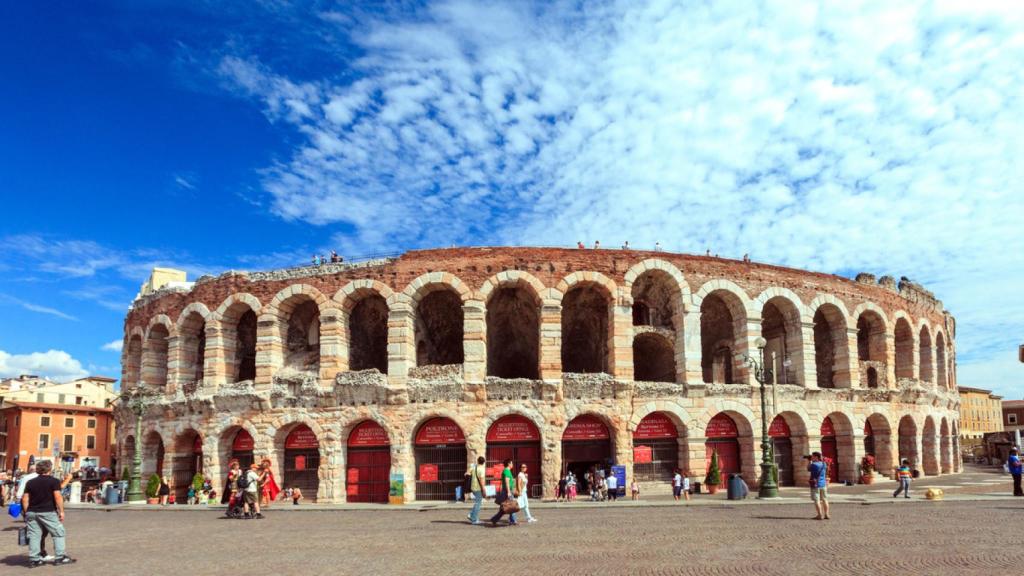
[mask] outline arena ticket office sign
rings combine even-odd
[[[443,417],[436,417],[425,422],[416,432],[414,444],[414,457],[417,475],[415,496],[417,500],[453,500],[456,496],[456,488],[464,484],[467,458],[465,434],[453,420]]]
[[[390,498],[389,475],[391,471],[391,460],[390,439],[385,429],[374,420],[365,420],[358,425],[349,433],[346,477],[346,498],[348,502],[379,503],[388,503]]]
[[[533,498],[542,497],[541,442],[540,431],[530,419],[518,414],[510,414],[497,419],[488,429],[486,436],[487,481],[489,485],[494,486],[496,491],[500,489],[504,459],[513,459],[513,473],[518,474],[520,466],[526,463],[528,470],[528,494]]]
[[[678,465],[678,430],[670,418],[662,412],[652,412],[641,420],[633,434],[633,451],[634,477],[639,481],[670,481]]]

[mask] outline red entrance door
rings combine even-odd
[[[455,487],[463,485],[467,466],[467,454],[464,435],[458,424],[448,418],[438,417],[427,421],[419,429],[415,437],[414,456],[416,468],[416,500],[452,500],[455,496]]]
[[[486,438],[487,443],[486,450],[488,481],[496,487],[500,487],[500,477],[505,459],[513,459],[514,473],[518,474],[522,464],[527,464],[528,486],[528,495],[532,498],[542,497],[541,455],[540,434],[534,423],[522,415],[507,415],[494,422],[488,430]]]
[[[821,436],[822,456],[828,465],[829,482],[839,482],[838,450],[834,427],[830,418],[826,417],[821,426]]]
[[[729,473],[741,473],[742,464],[738,439],[738,430],[734,421],[727,414],[719,413],[709,423],[705,433],[706,439],[706,469],[710,468],[712,454],[717,453],[723,485],[726,481]]]
[[[390,454],[390,442],[386,431],[374,421],[364,421],[355,427],[350,434],[348,441],[348,459],[346,473],[346,496],[348,502],[388,503],[389,479],[391,461]]]

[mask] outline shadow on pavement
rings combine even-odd
[[[14,566],[28,568],[28,555],[27,548],[25,554],[11,555],[0,559],[0,565]]]
[[[752,519],[773,520],[797,520],[816,521],[815,518],[807,516],[784,516],[762,515],[751,516]]]

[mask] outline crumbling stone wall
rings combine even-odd
[[[417,306],[415,324],[416,362],[418,366],[460,364],[464,361],[463,341],[464,317],[461,300],[458,294],[450,290],[441,289],[430,292],[420,300]]]
[[[595,284],[583,284],[573,288],[564,297],[562,303],[562,347],[561,354],[563,371],[578,373],[606,373],[608,369],[608,352],[607,348],[609,311],[608,298]]]

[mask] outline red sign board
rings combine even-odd
[[[865,421],[864,430],[864,435],[867,436],[872,436],[873,434],[873,430],[871,426],[869,421]]]
[[[385,429],[375,421],[367,420],[356,426],[349,435],[348,446],[354,447],[390,446],[389,438]]]
[[[775,417],[770,426],[769,431],[769,436],[772,437],[788,438],[791,434],[788,424],[783,417],[780,415]]]
[[[308,426],[303,424],[296,427],[286,438],[285,445],[285,449],[315,449],[319,447],[319,443],[315,434]]]
[[[830,417],[826,417],[823,422],[820,429],[820,434],[824,437],[835,436],[835,432],[833,424]]]
[[[232,445],[232,451],[238,452],[254,451],[254,441],[251,435],[246,430],[240,429],[235,436]]]
[[[347,476],[346,481],[349,487],[348,494],[359,494],[357,489],[354,493],[351,489],[355,487],[354,484],[358,483],[360,475],[361,468],[357,467],[349,467],[347,471]]]
[[[639,445],[641,446],[635,446],[633,450],[633,464],[647,464],[653,461],[652,447],[648,446]]]
[[[438,464],[421,464],[419,467],[419,481],[424,482],[438,482]]]
[[[675,438],[679,435],[673,422],[664,413],[658,412],[654,412],[644,417],[633,434],[633,439],[650,439]]]
[[[563,433],[562,440],[596,440],[609,439],[610,435],[607,427],[600,419],[595,416],[589,415],[581,415],[571,421]]]
[[[487,432],[486,441],[489,443],[512,442],[525,442],[540,441],[540,434],[537,428],[532,421],[525,417],[520,415],[508,415],[499,419],[491,425]]]
[[[301,471],[306,469],[306,459],[305,455],[297,455],[295,458],[294,471]]]
[[[738,436],[738,430],[734,421],[727,414],[719,413],[708,423],[705,433],[706,438],[729,438]]]
[[[415,443],[419,445],[456,444],[461,444],[465,443],[465,438],[461,429],[455,422],[448,418],[440,417],[429,420],[421,426],[416,436]]]

